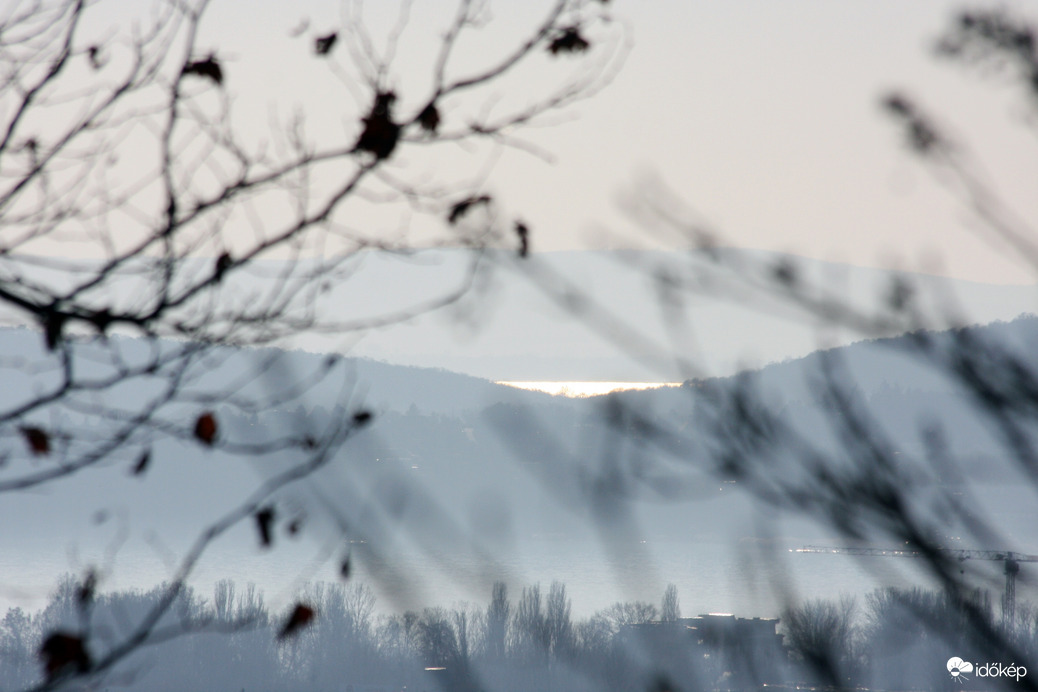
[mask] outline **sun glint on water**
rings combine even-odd
[[[598,396],[618,391],[655,389],[665,387],[678,387],[681,383],[655,382],[586,381],[499,381],[495,383],[526,390],[540,391],[555,395],[560,395],[575,398]]]

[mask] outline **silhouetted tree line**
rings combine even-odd
[[[865,596],[863,608],[853,599],[807,601],[782,612],[780,632],[786,645],[776,666],[764,641],[709,641],[688,626],[696,620],[682,620],[675,586],[669,585],[659,607],[646,602],[618,602],[583,619],[573,617],[566,586],[555,580],[545,592],[539,584],[524,587],[513,601],[504,582],[495,583],[487,605],[462,604],[389,614],[376,612],[376,597],[366,585],[357,583],[313,583],[305,587],[300,599],[319,615],[291,637],[278,636],[287,613],[273,612],[253,584],[241,589],[228,580],[218,582],[209,598],[193,589],[184,589],[157,629],[193,632],[135,653],[112,673],[110,684],[126,690],[357,690],[442,689],[459,690],[742,689],[769,686],[826,685],[834,677],[842,688],[926,690],[947,688],[952,683],[945,664],[954,656],[978,666],[986,660],[976,645],[977,632],[952,593],[918,589],[881,588]],[[47,632],[74,624],[80,617],[78,581],[67,575],[48,605],[36,614],[10,608],[0,622],[0,669],[3,673],[2,691],[38,684],[44,676],[38,652]],[[164,596],[164,586],[147,591],[132,590],[98,594],[93,607],[91,647],[103,647],[118,642],[120,633]],[[1038,609],[1026,604],[1011,630],[1003,630],[1031,660],[1038,652]],[[1000,627],[986,591],[967,596],[993,627]]]
[[[830,684],[834,679],[841,688],[949,690],[964,682],[968,688],[1014,687],[1019,684],[1015,678],[990,676],[984,670],[984,679],[976,679],[984,663],[1000,663],[1002,671],[1012,666],[1023,667],[1021,681],[1034,675],[1028,664],[1038,659],[1038,612],[1031,603],[1018,606],[1018,618],[1011,624],[1000,617],[987,591],[975,590],[968,593],[911,589],[882,588],[866,595],[863,608],[853,599],[807,601],[784,612],[782,618],[792,669],[792,680],[806,685]],[[998,634],[998,641],[1011,643],[1016,658],[1003,657],[992,660],[989,647],[992,630]],[[961,673],[962,680],[955,680],[947,667],[953,657],[970,663],[972,670]],[[980,626],[973,617],[979,612],[984,621]]]
[[[428,689],[599,689],[610,680],[605,671],[624,672],[613,640],[622,627],[657,619],[658,608],[649,603],[617,603],[583,620],[573,618],[565,584],[555,581],[544,591],[539,584],[526,587],[512,600],[504,583],[495,583],[487,606],[430,607],[394,615],[375,613],[376,597],[366,585],[354,583],[316,583],[306,586],[298,599],[317,615],[291,636],[278,636],[289,613],[273,612],[253,584],[241,589],[225,579],[208,598],[192,588],[182,590],[155,630],[162,646],[142,648],[110,673],[109,684],[127,690],[259,690]],[[17,689],[38,684],[46,677],[39,652],[48,633],[82,624],[81,581],[66,575],[47,607],[34,614],[12,607],[0,623],[0,690]],[[91,657],[103,655],[102,650],[119,642],[126,629],[164,597],[168,587],[162,584],[149,591],[133,590],[95,594],[89,624]],[[191,633],[164,641],[163,632]]]

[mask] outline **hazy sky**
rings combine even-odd
[[[977,238],[970,216],[904,148],[899,133],[876,104],[890,87],[912,93],[949,131],[968,140],[994,184],[1023,216],[1038,222],[1038,147],[1032,109],[1030,129],[1022,127],[1027,101],[996,78],[987,79],[934,57],[931,44],[961,2],[618,2],[615,11],[629,22],[634,49],[613,87],[582,108],[577,126],[561,127],[546,137],[560,164],[542,172],[523,191],[546,232],[537,236],[540,247],[570,247],[598,236],[596,229],[632,228],[617,219],[616,198],[646,174],[656,175],[734,245],[801,253],[827,259],[947,271],[967,279],[1030,281],[1029,276]],[[577,196],[578,204],[557,203],[556,189]]]
[[[632,221],[622,212],[621,197],[663,183],[729,245],[793,252],[825,259],[944,273],[985,282],[1031,282],[1034,274],[990,245],[970,214],[907,150],[898,130],[877,105],[889,88],[910,93],[944,128],[968,144],[985,177],[1021,217],[1038,223],[1038,162],[1034,105],[1002,75],[977,73],[934,57],[933,42],[963,3],[938,0],[815,0],[692,2],[685,0],[614,0],[608,5],[631,50],[610,87],[523,136],[554,155],[551,164],[517,150],[502,153],[486,183],[511,213],[519,214],[531,224],[535,251],[675,243]],[[217,52],[224,64],[237,125],[261,133],[278,117],[283,124],[298,107],[307,112],[308,131],[317,139],[353,137],[343,124],[366,108],[364,91],[314,61],[312,38],[342,26],[342,5],[334,0],[240,2],[212,0],[197,47]],[[435,44],[457,5],[446,0],[415,0],[389,82],[403,97],[421,92]],[[463,45],[454,68],[463,73],[468,61],[521,39],[549,1],[488,2],[484,39]],[[380,0],[364,7],[374,45],[383,46],[396,17],[398,3]],[[535,69],[484,98],[492,105],[544,88]],[[425,164],[394,157],[390,170],[410,173],[428,164],[428,175],[449,177],[454,171],[450,160]],[[999,2],[1030,14],[1038,21],[1034,4]],[[561,73],[577,63],[565,56],[553,62]],[[344,65],[350,57],[340,45],[331,57]],[[140,6],[117,0],[106,12]],[[305,20],[307,28],[296,38],[289,34]]]
[[[1038,161],[1033,106],[1002,77],[979,74],[933,57],[933,41],[963,3],[938,1],[739,1],[616,0],[612,9],[632,44],[626,63],[612,85],[555,125],[529,135],[558,158],[550,165],[522,153],[507,153],[496,167],[490,186],[535,227],[535,248],[549,250],[644,242],[649,233],[624,219],[617,200],[652,176],[666,184],[732,245],[794,252],[834,260],[932,270],[987,281],[1029,281],[1030,274],[982,241],[969,213],[907,151],[896,129],[877,106],[882,94],[894,87],[915,96],[949,131],[968,142],[990,180],[1022,216],[1038,222]],[[311,2],[308,7],[274,8],[263,18],[253,5],[215,2],[208,27],[221,30],[232,17],[237,25],[230,53],[240,52],[237,65],[247,68],[246,44],[267,39],[306,15],[315,30],[335,25],[334,3]],[[453,2],[418,2],[406,38],[419,36],[437,12],[447,16]],[[511,3],[494,3],[489,28],[504,35],[524,18]],[[1030,105],[1031,127],[1022,125]]]

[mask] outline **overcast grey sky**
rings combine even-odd
[[[784,251],[867,266],[889,266],[993,282],[1032,282],[1032,273],[987,241],[969,214],[904,147],[900,134],[877,105],[887,89],[899,89],[913,96],[947,130],[968,143],[985,176],[1021,217],[1038,222],[1038,154],[1033,105],[997,75],[983,76],[933,57],[933,41],[963,3],[940,0],[727,0],[719,3],[676,0],[614,0],[609,6],[631,46],[625,63],[608,89],[523,136],[554,155],[551,164],[519,151],[507,151],[498,159],[487,185],[511,213],[522,215],[532,226],[535,251],[660,244],[658,236],[626,218],[617,200],[651,177],[665,184],[732,246]],[[239,127],[265,129],[276,112],[283,120],[302,106],[314,138],[343,137],[346,107],[356,116],[363,93],[313,61],[312,38],[342,25],[341,4],[333,0],[240,2],[213,0],[197,45],[222,57]],[[430,49],[452,17],[456,4],[447,0],[415,0],[390,83],[406,97],[414,74],[427,79]],[[521,38],[550,2],[488,2],[486,36],[460,49],[456,69],[464,70],[464,60]],[[397,2],[367,2],[365,17],[376,45],[381,45],[396,18]],[[538,85],[519,81],[502,86],[502,100]],[[1038,22],[1038,7],[1020,2],[997,3],[1032,15]],[[389,166],[414,171],[415,163],[396,156]],[[450,163],[430,167],[431,175],[450,175]],[[336,49],[333,59],[346,64],[348,52]],[[288,35],[305,20],[308,28],[298,37]],[[559,58],[560,72],[574,64]],[[119,0],[112,7],[133,7],[127,0]]]
[[[904,148],[899,133],[877,106],[882,94],[893,87],[915,96],[943,125],[972,146],[991,181],[1021,215],[1038,221],[1038,146],[1034,124],[1023,128],[1026,100],[997,77],[986,79],[933,57],[932,44],[961,2],[790,1],[682,2],[617,2],[616,13],[628,20],[634,45],[625,67],[610,89],[580,108],[580,121],[545,135],[560,163],[535,175],[526,167],[519,175],[500,174],[535,212],[545,232],[538,235],[539,247],[574,247],[598,237],[597,229],[645,234],[618,218],[616,198],[644,173],[654,173],[734,245],[799,253],[825,259],[946,272],[968,279],[1030,281],[1032,275],[979,238],[971,217]],[[558,190],[577,196],[577,204],[557,203]],[[520,185],[522,174],[534,181]]]

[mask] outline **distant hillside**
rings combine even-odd
[[[754,378],[759,385],[790,400],[817,401],[817,388],[809,379],[820,376],[824,359],[832,359],[848,375],[854,386],[870,396],[881,392],[900,391],[908,393],[924,393],[945,394],[958,390],[956,383],[949,380],[946,373],[920,354],[916,344],[921,336],[928,338],[935,353],[944,353],[951,345],[953,331],[923,331],[916,334],[865,340],[846,346],[817,351],[800,358],[766,366],[755,373]],[[960,330],[971,335],[979,345],[990,345],[1011,354],[1038,369],[1038,355],[1032,345],[1038,342],[1038,316],[1024,315],[1010,321],[995,321],[989,324],[967,327]]]
[[[679,389],[613,394],[613,398],[682,432],[681,439],[712,444],[700,403],[711,392],[750,391],[754,401],[837,468],[851,468],[850,444],[840,421],[851,412],[833,405],[828,388],[833,385],[848,398],[854,414],[866,427],[868,437],[883,449],[891,450],[899,470],[922,484],[948,487],[968,518],[987,522],[999,541],[1031,551],[1038,549],[1038,482],[1020,446],[1038,441],[1038,421],[1033,414],[1034,400],[1025,398],[1003,410],[984,393],[963,383],[974,367],[1009,396],[1035,397],[1034,382],[1038,380],[1038,317],[1026,316],[1009,322],[872,340],[829,350],[731,377],[689,381]],[[803,472],[803,456],[759,450],[760,460],[777,478],[798,478]],[[934,516],[932,522],[946,533],[937,539],[950,546],[970,535],[969,525]],[[1007,437],[1001,421],[1013,419],[1026,443]],[[924,516],[931,510],[923,496],[912,510]],[[961,358],[963,348],[977,358],[967,366]],[[689,459],[703,452],[692,447]]]
[[[384,568],[378,579],[406,582],[409,554],[445,569],[465,565],[479,589],[518,552],[559,544],[578,546],[601,544],[628,562],[645,542],[672,545],[715,543],[736,551],[761,536],[764,516],[766,545],[792,546],[836,536],[831,526],[777,511],[742,490],[740,479],[715,473],[706,394],[747,385],[759,393],[757,401],[838,464],[844,462],[832,407],[823,400],[822,354],[817,353],[740,375],[688,382],[680,388],[616,394],[582,401],[516,390],[457,373],[349,359],[346,377],[319,379],[301,395],[273,409],[252,412],[217,402],[210,403],[230,439],[253,440],[282,431],[303,432],[339,425],[347,414],[342,401],[369,407],[376,415],[370,428],[350,440],[325,470],[276,497],[279,516],[305,518],[305,540],[321,546],[341,546],[343,526],[347,528],[358,563]],[[101,466],[33,492],[7,494],[0,503],[0,553],[65,566],[96,563],[112,550],[155,556],[181,554],[195,533],[256,486],[297,459],[296,452],[280,451],[258,458],[170,439],[155,442],[149,471],[140,477],[129,474],[135,460],[117,455]],[[852,393],[906,468],[917,468],[931,484],[969,493],[969,512],[990,520],[1011,547],[1038,553],[1033,527],[1038,525],[1038,508],[1031,485],[1004,453],[997,434],[968,393],[908,354],[911,336],[874,340],[832,350],[826,355],[840,365],[838,383]],[[242,391],[281,391],[318,370],[326,354],[287,352],[264,350],[216,349],[219,357],[199,364],[189,379],[203,377],[207,386],[252,377]],[[26,364],[42,354],[40,335],[29,329],[0,330],[0,400],[6,407],[26,395]],[[1037,368],[1038,317],[970,329],[973,340],[1013,349]],[[930,465],[924,444],[929,430],[940,428],[961,473],[944,475]],[[248,522],[218,548],[263,554]],[[796,454],[768,460],[774,473],[792,479],[804,471]],[[142,340],[120,339],[115,346],[128,360],[149,346]],[[117,394],[128,406],[148,393],[131,384]],[[661,446],[651,438],[652,424],[677,432]],[[948,332],[927,335],[938,351],[952,341]],[[962,527],[949,526],[942,540],[953,541]],[[79,367],[104,368],[84,355]],[[650,426],[624,415],[622,403]],[[19,442],[17,431],[7,430],[9,441]]]
[[[438,367],[497,380],[580,380],[681,381],[690,374],[677,371],[667,350],[672,334],[666,323],[675,321],[660,299],[660,276],[675,277],[698,289],[689,293],[683,309],[691,356],[704,375],[723,375],[806,355],[823,345],[846,345],[864,338],[853,330],[837,329],[788,305],[771,287],[751,290],[718,265],[739,267],[747,275],[768,276],[779,263],[796,267],[799,285],[819,287],[865,311],[886,305],[894,278],[914,287],[915,306],[936,325],[984,324],[1038,311],[1038,287],[988,285],[939,277],[843,265],[775,253],[728,249],[719,251],[720,262],[712,262],[702,253],[636,251],[544,253],[517,264],[511,255],[493,256],[484,264],[502,266],[484,276],[458,305],[410,320],[406,324],[373,332],[359,342],[354,352],[394,363]],[[372,254],[342,290],[342,305],[375,311],[368,284],[393,288],[388,293],[398,305],[456,282],[464,274],[465,256],[459,252],[435,251],[404,259]],[[601,307],[608,317],[600,318],[580,296]],[[549,299],[543,289],[548,285],[562,301]]]
[[[339,280],[329,283],[322,306],[359,329],[345,334],[300,334],[280,346],[317,353],[335,353],[395,364],[448,370],[490,380],[618,381],[681,381],[692,376],[719,376],[807,355],[820,347],[847,345],[865,337],[795,308],[762,277],[773,277],[776,266],[794,267],[797,284],[814,297],[835,296],[866,312],[887,304],[894,279],[913,287],[914,305],[932,326],[991,323],[1038,311],[1038,287],[991,285],[826,262],[770,252],[724,249],[713,252],[607,251],[536,253],[521,262],[510,252],[471,253],[460,249],[436,249],[410,253],[362,252],[343,261]],[[275,261],[259,261],[236,278],[235,290],[242,295],[263,295],[264,283],[287,269]],[[685,336],[681,347],[698,368],[694,373],[677,369],[670,349],[675,325]],[[682,285],[682,303],[662,299],[661,289],[676,282]],[[299,260],[290,267],[295,276],[306,277],[309,260]],[[136,285],[131,271],[121,292],[132,296]],[[430,311],[430,306],[454,294],[460,299]],[[11,313],[7,320],[25,318]],[[364,329],[365,322],[381,326]]]
[[[916,452],[920,452],[920,428],[930,423],[943,425],[951,447],[971,453],[988,452],[994,442],[989,424],[981,419],[971,392],[963,386],[961,380],[949,374],[948,364],[961,335],[966,335],[977,351],[985,354],[995,367],[1009,355],[1038,375],[1038,316],[1028,315],[1010,321],[943,331],[922,331],[909,335],[872,339],[824,350],[727,377],[690,380],[680,389],[633,392],[612,395],[632,406],[664,411],[672,409],[698,390],[712,387],[724,390],[746,387],[771,409],[812,419],[813,438],[826,433],[828,426],[821,425],[820,412],[828,409],[825,391],[830,372],[834,382],[866,404],[867,413],[895,433],[895,440]],[[926,340],[926,350],[919,350],[920,340]]]
[[[450,413],[482,409],[495,403],[532,404],[551,398],[542,393],[522,391],[473,376],[450,372],[443,369],[390,364],[369,358],[348,356],[343,358],[352,382],[356,384],[357,401],[377,410],[405,411],[413,406],[426,413]],[[275,377],[286,382],[305,380],[308,375],[318,370],[329,354],[275,349],[217,348],[213,358],[198,369],[213,368],[213,372],[206,372],[207,382],[234,381],[258,367],[260,374],[258,381]],[[47,353],[40,332],[27,328],[0,328],[0,411],[29,393],[30,382],[41,382],[29,376],[30,365],[39,368],[54,367],[56,361]],[[109,340],[130,362],[150,352],[153,345],[142,339],[114,336]],[[308,389],[310,402],[326,405],[340,395],[343,382],[316,382]],[[258,364],[273,356],[278,356],[279,365],[276,373]],[[130,399],[141,396],[132,385],[120,390],[120,396]],[[101,349],[88,346],[84,353],[84,368],[90,357],[101,353]],[[176,342],[159,342],[159,348],[171,348]]]

